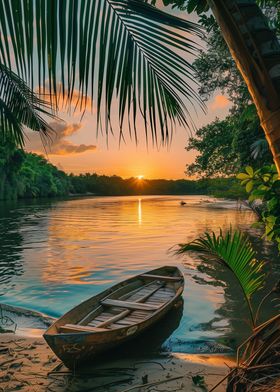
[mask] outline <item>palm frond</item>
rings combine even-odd
[[[178,245],[177,254],[183,254],[190,251],[199,253],[211,260],[214,260],[227,267],[235,276],[240,286],[247,301],[249,307],[252,323],[254,326],[254,320],[252,308],[250,301],[252,295],[263,287],[265,276],[263,269],[264,263],[256,260],[256,255],[249,240],[242,232],[229,230],[224,233],[220,230],[219,236],[214,233],[206,233],[202,236],[189,243]]]
[[[269,147],[268,143],[265,138],[260,138],[262,139],[257,139],[256,141],[252,143],[251,148],[251,156],[255,159],[261,158],[262,157],[269,151]]]
[[[61,80],[62,96],[72,102],[74,89],[78,89],[80,96],[79,104],[83,107],[88,94],[93,99],[97,107],[97,126],[104,121],[107,134],[112,129],[111,124],[112,103],[117,96],[120,137],[123,137],[124,121],[126,117],[130,133],[133,129],[137,141],[136,119],[138,111],[143,115],[147,138],[149,130],[155,144],[160,136],[161,141],[168,142],[176,123],[186,126],[192,125],[186,101],[191,103],[195,100],[203,104],[193,88],[195,81],[192,76],[192,66],[182,55],[196,53],[197,45],[190,37],[201,33],[200,26],[166,13],[140,0],[35,0],[8,0],[0,3],[0,62],[10,67],[14,61],[17,73],[33,86],[36,81],[42,88],[47,88],[55,101],[60,93],[58,85]]]
[[[46,101],[43,100],[37,95],[26,85],[24,81],[8,68],[2,64],[0,64],[0,134],[2,141],[11,137],[17,145],[23,146],[24,142],[23,134],[24,135],[23,125],[35,131],[45,134],[51,129],[42,115],[48,116],[52,118],[56,118],[50,111],[50,104]]]

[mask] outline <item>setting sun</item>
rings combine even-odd
[[[143,180],[144,179],[144,175],[139,175],[135,177],[139,180]]]

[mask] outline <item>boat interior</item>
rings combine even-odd
[[[118,328],[129,327],[144,321],[151,317],[161,308],[174,298],[178,290],[183,286],[183,278],[178,269],[174,269],[174,274],[167,274],[165,270],[165,275],[151,274],[143,274],[130,281],[125,285],[118,288],[109,295],[102,297],[93,307],[89,307],[88,311],[79,320],[76,316],[76,320],[73,324],[68,323],[58,326],[58,333],[65,333],[92,332],[103,332]]]

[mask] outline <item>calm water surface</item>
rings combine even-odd
[[[80,302],[119,281],[149,269],[168,264],[177,265],[183,270],[186,280],[183,305],[171,314],[158,328],[157,334],[162,334],[162,345],[164,349],[184,352],[217,351],[217,343],[233,347],[248,333],[246,308],[235,282],[226,272],[216,268],[209,268],[202,264],[198,257],[189,256],[179,259],[167,251],[178,243],[191,240],[206,230],[216,230],[220,227],[227,228],[231,225],[248,231],[253,241],[260,246],[258,250],[260,257],[267,259],[275,258],[275,251],[271,246],[260,241],[250,227],[256,218],[250,211],[238,210],[235,202],[214,201],[202,196],[146,196],[144,197],[97,197],[59,201],[21,202],[13,205],[7,204],[0,204],[1,255],[0,266],[0,302],[24,307],[40,311],[53,316],[58,316]],[[279,268],[274,267],[273,279],[277,278]],[[186,201],[186,206],[179,205],[182,199]]]

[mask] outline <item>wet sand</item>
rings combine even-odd
[[[207,391],[221,380],[228,373],[228,368],[225,363],[229,366],[233,366],[233,362],[229,358],[219,355],[198,355],[176,354],[160,355],[150,358],[137,357],[133,358],[125,358],[125,353],[121,356],[113,358],[109,354],[101,361],[82,369],[74,375],[65,367],[61,363],[44,341],[42,337],[25,337],[9,333],[0,335],[0,390],[7,392],[18,390],[22,391],[79,392],[96,392],[161,391]],[[219,392],[225,391],[225,382],[215,390]]]

